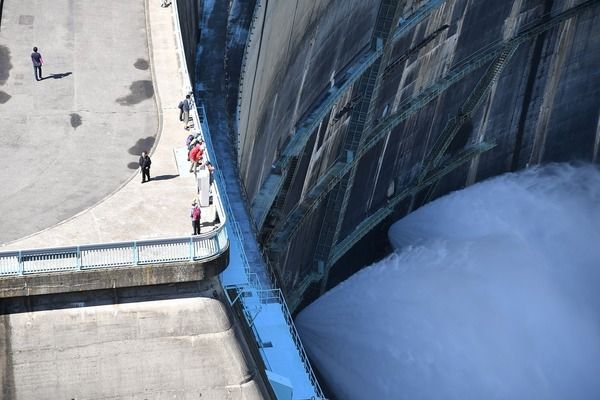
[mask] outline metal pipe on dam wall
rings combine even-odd
[[[397,218],[446,193],[495,175],[553,161],[598,161],[600,92],[600,8],[598,0],[551,1],[383,0],[321,0],[312,2],[259,0],[256,4],[240,73],[240,89],[237,112],[228,114],[237,126],[237,157],[240,176],[261,242],[275,268],[291,309],[299,307],[308,293],[313,297],[327,288],[330,273],[347,276],[353,267],[349,254],[363,253],[362,265],[372,252],[369,238],[393,218]]]

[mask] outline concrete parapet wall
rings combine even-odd
[[[118,267],[102,269],[17,276],[0,278],[0,298],[6,298],[86,291],[105,289],[142,286],[199,281],[212,278],[222,272],[229,263],[229,248],[223,253],[210,261],[179,262],[160,264],[154,264],[130,267]]]

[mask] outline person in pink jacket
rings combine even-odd
[[[201,233],[200,231],[201,211],[199,205],[198,205],[196,200],[194,200],[192,204],[192,208],[190,214],[190,216],[192,221],[193,231],[193,235],[197,235]]]

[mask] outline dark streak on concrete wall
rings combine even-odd
[[[344,0],[324,0],[313,2],[268,2],[268,8],[264,4],[262,25],[256,28],[249,52],[261,52],[261,56],[250,69],[254,74],[245,77],[245,82],[253,81],[255,85],[245,83],[240,118],[240,135],[241,147],[239,153],[240,172],[250,199],[255,195],[270,170],[271,164],[294,130],[295,126],[309,110],[313,102],[328,88],[332,75],[341,70],[369,43],[377,10],[378,0]]]
[[[196,57],[196,46],[199,40],[201,34],[198,23],[201,10],[201,0],[175,0],[177,3],[181,33],[188,71],[190,75],[190,78],[193,82]]]

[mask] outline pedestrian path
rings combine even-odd
[[[102,200],[128,181],[143,150],[151,148],[158,132],[158,122],[145,22],[144,0],[112,2],[109,7],[93,1],[71,1],[67,0],[39,1],[3,0],[0,25],[0,157],[2,164],[0,171],[0,244],[16,240],[53,226],[81,212]],[[30,56],[33,46],[38,47],[44,60],[42,81],[35,81]],[[88,223],[91,229],[96,229],[93,223]]]
[[[97,204],[73,217],[52,227],[5,245],[0,250],[53,247],[77,244],[98,243],[191,235],[190,207],[197,190],[194,175],[189,173],[187,168],[178,168],[174,151],[183,147],[189,132],[183,129],[183,123],[179,121],[179,112],[177,105],[184,96],[184,77],[180,69],[177,50],[174,46],[176,34],[173,23],[171,8],[161,8],[159,3],[151,1],[147,3],[146,16],[150,58],[150,69],[154,86],[158,120],[157,143],[150,154],[152,159],[151,181],[143,184],[139,173],[133,174],[128,182]],[[214,230],[215,210],[212,206],[202,210],[202,232]]]

